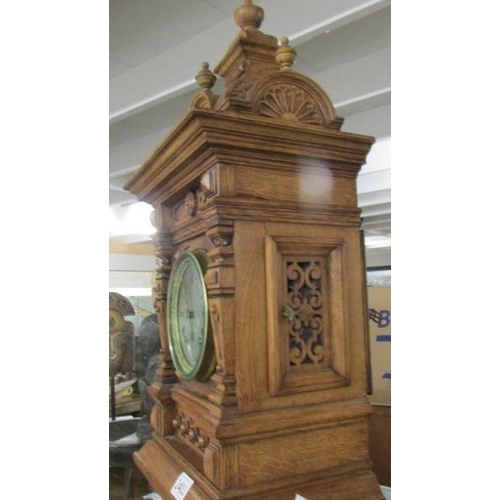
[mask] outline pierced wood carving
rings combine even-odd
[[[346,349],[347,335],[344,306],[344,294],[341,274],[343,241],[330,239],[310,241],[300,235],[290,236],[267,236],[265,244],[267,287],[268,336],[269,352],[269,391],[274,396],[311,390],[311,387],[340,387],[350,384],[346,368],[348,362]]]
[[[323,314],[323,297],[324,265],[323,261],[315,259],[295,259],[286,261],[287,307],[294,311],[293,318],[288,325],[289,341],[289,363],[294,366],[305,364],[318,364],[324,360],[324,348],[323,331],[324,327]]]

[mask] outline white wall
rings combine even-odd
[[[152,255],[127,254],[111,253],[109,255],[109,271],[154,271],[157,266],[156,262],[156,258]]]
[[[152,296],[151,290],[154,284],[154,271],[157,266],[155,257],[150,255],[123,254],[109,253],[109,287],[110,291],[115,291],[126,296]]]
[[[391,248],[381,248],[379,249],[366,249],[366,266],[370,267],[391,266]]]

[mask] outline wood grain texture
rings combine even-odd
[[[277,39],[260,32],[257,11],[248,0],[240,21],[241,30],[215,71],[227,81],[220,97],[211,92],[214,77],[205,63],[197,77],[202,90],[196,93],[185,116],[127,184],[126,188],[155,207],[157,269],[155,294],[162,341],[161,365],[151,391],[156,403],[152,416],[155,435],[136,455],[136,462],[152,486],[165,500],[179,473],[186,472],[195,482],[186,500],[259,499],[292,500],[297,492],[310,500],[382,500],[368,454],[368,422],[372,409],[366,397],[366,345],[363,252],[359,229],[361,211],[357,204],[356,179],[374,138],[341,132],[342,121],[328,97],[316,83],[291,69],[295,51],[285,40],[278,49]],[[217,369],[206,383],[179,380],[172,366],[165,311],[171,267],[182,250],[205,249],[209,260],[205,275]]]

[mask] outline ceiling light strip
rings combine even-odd
[[[110,115],[109,120],[111,125],[115,123],[159,104],[167,100],[175,97],[193,89],[196,88],[196,79],[191,79],[152,96],[137,102]]]

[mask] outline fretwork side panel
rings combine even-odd
[[[235,224],[235,271],[237,279],[236,308],[236,357],[238,396],[241,409],[245,411],[277,408],[291,404],[308,404],[324,401],[326,390],[329,400],[364,396],[365,392],[365,378],[364,331],[362,305],[362,288],[347,276],[361,276],[359,232],[357,228],[301,225],[297,224],[246,222],[242,221]],[[252,374],[247,373],[242,357],[255,356]],[[252,316],[252,325],[243,320]]]

